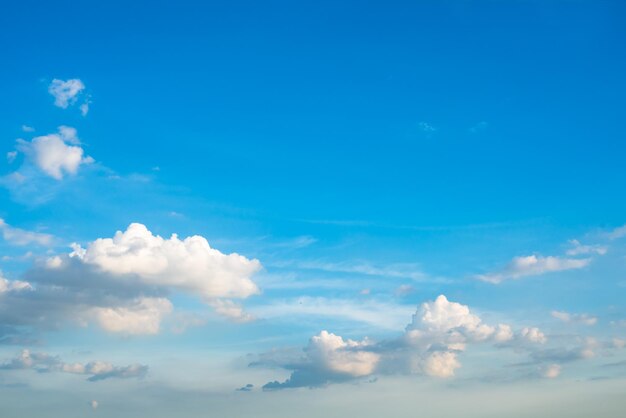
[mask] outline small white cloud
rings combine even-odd
[[[86,116],[89,110],[89,103],[84,103],[80,105],[79,108],[81,112],[82,116]]]
[[[48,87],[48,91],[55,99],[55,105],[64,109],[76,102],[78,96],[85,87],[80,79],[70,79],[65,81],[58,79],[54,79]]]
[[[17,142],[17,150],[25,154],[29,161],[47,175],[60,181],[66,173],[72,175],[77,173],[79,167],[84,164],[89,164],[94,162],[93,158],[84,156],[84,151],[79,145],[79,141],[74,128],[60,125],[58,134],[50,134],[33,138],[30,142],[20,139]]]
[[[33,132],[36,130],[32,127],[27,125],[22,125],[21,128],[23,132]]]
[[[16,158],[18,153],[17,151],[10,151],[9,153],[8,151],[6,155],[8,163],[12,163]]]
[[[552,256],[546,256],[546,257],[534,255],[527,256],[515,257],[505,268],[500,271],[476,276],[477,279],[494,284],[498,284],[505,280],[514,279],[518,279],[523,277],[540,275],[545,273],[584,268],[591,262],[591,259],[586,259],[564,258]]]
[[[594,317],[587,314],[572,314],[562,311],[551,311],[552,318],[553,317],[567,323],[578,323],[591,326],[597,324],[597,317]]]
[[[533,343],[540,344],[544,344],[547,342],[547,338],[544,333],[539,330],[538,328],[534,327],[526,327],[521,330],[519,337],[523,340]]]
[[[94,410],[98,409],[99,405],[99,402],[95,400],[92,400],[90,403],[91,408]]]

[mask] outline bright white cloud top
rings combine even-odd
[[[224,254],[210,246],[207,240],[201,236],[195,236],[179,239],[175,233],[168,239],[152,234],[143,224],[133,223],[124,231],[119,231],[111,238],[100,238],[88,244],[85,250],[77,245],[69,256],[87,265],[93,266],[112,277],[131,277],[147,285],[163,286],[191,292],[209,300],[215,298],[246,298],[259,292],[257,285],[250,278],[262,268],[258,260],[251,260],[236,253]]]
[[[57,180],[61,180],[65,175],[75,175],[81,165],[90,164],[94,162],[93,158],[86,156],[84,150],[81,146],[75,129],[67,126],[60,126],[57,133],[50,134],[36,137],[29,141],[21,139],[17,140],[17,150],[25,155],[28,161],[46,175],[51,177]]]

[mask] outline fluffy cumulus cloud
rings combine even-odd
[[[72,104],[76,103],[78,95],[85,89],[85,86],[80,79],[71,79],[65,80],[57,79],[53,79],[48,88],[48,92],[54,97],[54,102],[55,106],[65,109]]]
[[[129,226],[126,231],[118,231],[113,238],[101,238],[89,243],[85,249],[77,246],[71,256],[78,259],[84,264],[93,266],[113,277],[123,277],[132,276],[137,280],[147,285],[170,287],[195,293],[208,300],[216,298],[245,298],[257,293],[259,289],[251,279],[252,275],[260,270],[262,264],[257,260],[251,260],[238,254],[224,254],[210,246],[207,240],[201,236],[188,237],[182,240],[174,233],[168,240],[152,233],[142,224],[135,223]]]
[[[31,369],[41,373],[44,372],[56,372],[83,375],[88,376],[87,380],[93,382],[113,378],[140,378],[145,376],[148,370],[148,366],[139,364],[135,364],[126,366],[116,366],[108,362],[96,361],[85,363],[67,363],[63,361],[57,356],[53,356],[46,353],[36,353],[26,349],[20,352],[17,356],[1,364],[0,365],[0,370],[24,370]]]
[[[451,378],[461,366],[459,355],[471,345],[489,343],[496,348],[517,347],[516,341],[524,339],[529,343],[538,343],[545,342],[545,337],[537,328],[525,328],[515,334],[510,326],[505,324],[491,325],[484,324],[479,316],[472,312],[468,306],[449,301],[443,294],[432,301],[423,303],[414,315],[404,334],[396,339],[376,342],[365,339],[361,341],[347,340],[337,335],[324,331],[310,339],[308,346],[304,350],[304,357],[299,359],[290,358],[282,363],[274,359],[269,363],[292,370],[291,376],[284,382],[271,382],[264,386],[265,390],[309,386],[316,386],[366,377],[376,374],[419,374],[439,378]]]
[[[545,273],[585,268],[591,261],[590,259],[564,258],[563,257],[530,255],[526,256],[514,257],[512,261],[502,270],[486,274],[475,276],[480,280],[491,283],[496,284],[506,280],[524,278],[522,277],[540,275]]]
[[[12,227],[5,222],[4,219],[0,218],[0,231],[5,241],[6,241],[14,245],[22,246],[32,244],[47,246],[52,243],[53,237],[48,234],[29,231],[18,228]]]
[[[251,276],[261,268],[260,262],[237,254],[225,254],[210,247],[205,237],[197,236],[180,239],[174,234],[168,239],[152,234],[143,224],[132,224],[124,231],[118,231],[113,238],[96,239],[85,246],[74,244],[72,251],[38,260],[33,268],[23,275],[24,282],[0,280],[0,294],[4,295],[0,310],[0,339],[6,337],[7,330],[30,328],[54,328],[69,322],[84,326],[93,323],[108,332],[129,335],[153,335],[161,332],[163,321],[175,310],[169,296],[178,291],[201,300],[217,314],[238,322],[250,321],[254,318],[232,299],[244,299],[260,291]]]
[[[294,370],[290,377],[284,382],[270,382],[264,386],[264,390],[308,386],[319,386],[335,381],[342,381],[369,375],[373,373],[380,359],[380,354],[370,351],[374,346],[366,339],[362,341],[344,340],[342,337],[326,331],[323,331],[311,338],[308,345],[305,349],[305,358],[293,366]]]
[[[64,126],[60,126],[57,133],[50,134],[36,137],[29,141],[18,139],[17,144],[17,150],[25,155],[28,163],[35,167],[46,175],[60,181],[66,175],[75,175],[81,165],[93,163],[95,161],[90,157],[86,156],[78,138],[74,128]]]

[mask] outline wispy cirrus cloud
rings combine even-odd
[[[35,232],[13,227],[6,223],[4,219],[0,218],[0,231],[5,241],[6,241],[14,245],[23,246],[33,244],[47,246],[53,242],[53,236],[49,234]]]
[[[587,325],[589,326],[597,324],[598,318],[587,314],[574,314],[562,311],[552,311],[551,314],[552,317],[566,323],[577,323]]]
[[[569,241],[572,247],[566,251],[566,255],[571,256],[586,255],[590,254],[605,255],[608,251],[608,246],[604,245],[597,244],[593,245],[582,245],[579,240],[574,239]]]
[[[582,259],[551,256],[530,255],[515,257],[503,269],[488,273],[474,276],[479,280],[494,284],[498,284],[507,280],[519,279],[524,277],[541,275],[546,273],[570,270],[580,269],[589,265],[592,259],[588,258]]]

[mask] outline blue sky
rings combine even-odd
[[[218,416],[377,416],[392,409],[398,416],[453,416],[469,409],[479,417],[617,416],[626,405],[621,398],[626,376],[626,186],[624,126],[626,9],[620,1],[512,1],[330,2],[236,2],[202,5],[197,2],[22,2],[6,6],[0,17],[3,92],[0,131],[0,237],[0,415],[9,417],[164,416],[183,410],[183,417]]]

